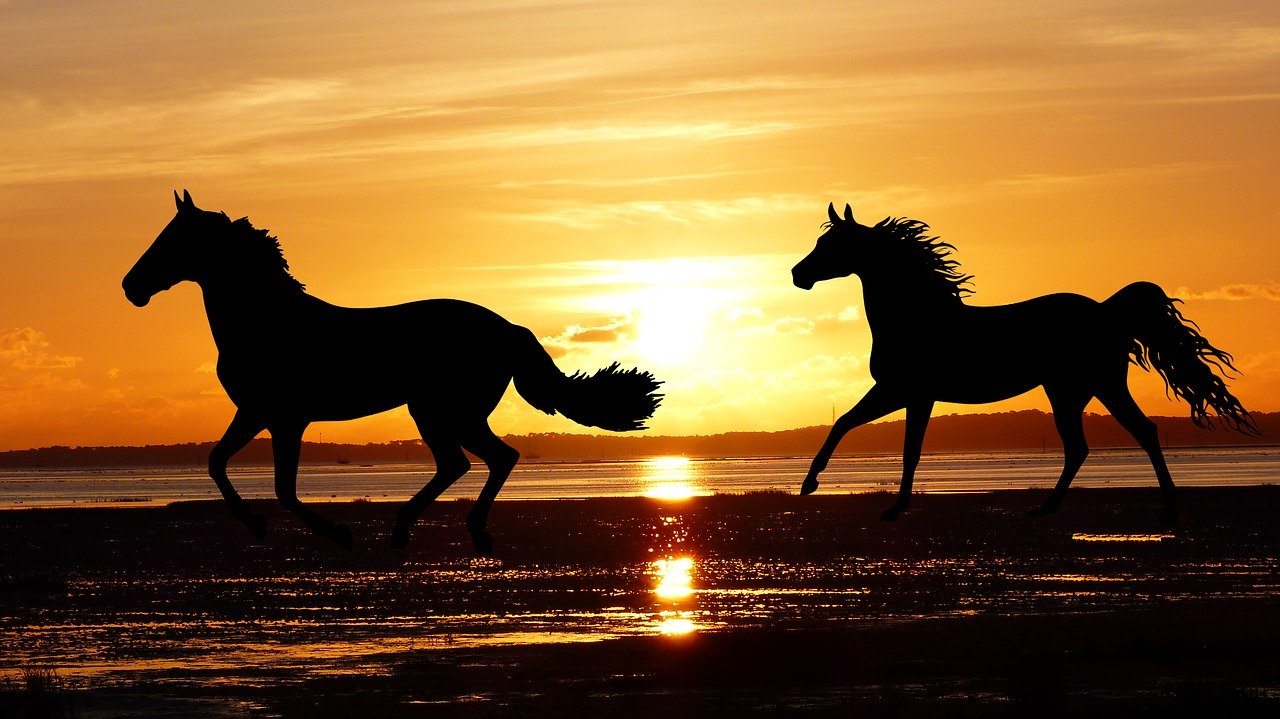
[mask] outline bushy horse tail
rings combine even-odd
[[[1223,426],[1245,434],[1262,435],[1250,414],[1228,390],[1223,377],[1228,371],[1237,372],[1230,354],[1215,347],[1199,333],[1197,324],[1183,317],[1177,306],[1182,301],[1167,296],[1159,286],[1149,282],[1136,282],[1121,289],[1103,303],[1118,314],[1131,339],[1130,355],[1133,362],[1144,369],[1154,370],[1164,379],[1166,392],[1189,403],[1193,423],[1202,428],[1213,428],[1214,422],[1207,413],[1211,410]]]
[[[651,373],[637,369],[621,370],[617,362],[590,375],[580,372],[567,376],[561,372],[531,331],[517,326],[517,348],[513,374],[516,391],[532,406],[548,414],[560,413],[578,424],[614,431],[627,431],[645,429],[644,422],[654,414],[663,397],[655,392],[661,384]]]

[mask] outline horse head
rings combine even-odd
[[[849,204],[845,205],[843,217],[837,213],[833,203],[828,206],[829,221],[826,225],[826,230],[818,239],[813,250],[792,268],[793,284],[802,289],[809,290],[819,281],[849,276],[858,272],[857,254],[851,251],[853,243],[871,229],[856,222]]]
[[[189,193],[185,189],[181,197],[174,193],[177,213],[125,276],[122,285],[127,299],[137,306],[144,307],[155,294],[169,289],[180,281],[197,281],[203,264],[200,260],[199,243],[192,240],[201,235],[211,222],[226,221],[226,217],[220,213],[204,211],[195,206]]]

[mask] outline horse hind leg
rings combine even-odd
[[[1072,392],[1045,388],[1052,408],[1055,423],[1064,447],[1064,464],[1062,472],[1051,494],[1041,506],[1030,510],[1029,516],[1043,516],[1057,511],[1071,483],[1086,459],[1089,451],[1083,428],[1083,412],[1092,396],[1082,392]]]
[[[1176,489],[1165,461],[1159,441],[1159,434],[1157,425],[1145,415],[1133,399],[1126,386],[1122,385],[1117,389],[1109,391],[1099,398],[1112,415],[1135,439],[1148,455],[1159,482],[1164,506],[1159,518],[1163,523],[1176,521],[1178,514],[1176,503]]]
[[[467,527],[476,550],[481,555],[488,555],[492,553],[493,539],[487,529],[488,516],[495,499],[520,457],[519,452],[496,436],[486,424],[482,430],[464,440],[464,447],[482,460],[489,469],[489,474],[481,491],[467,518]]]
[[[391,547],[404,549],[409,543],[411,528],[428,505],[466,473],[470,468],[470,463],[457,441],[437,429],[434,422],[428,422],[411,410],[420,433],[434,459],[436,471],[427,484],[399,509],[391,537]]]
[[[297,472],[305,424],[278,424],[270,427],[272,442],[275,476],[275,492],[280,503],[301,519],[312,531],[333,541],[349,551],[354,545],[351,530],[344,524],[334,522],[321,516],[301,502],[297,495]]]

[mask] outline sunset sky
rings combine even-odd
[[[648,368],[665,381],[666,402],[650,427],[664,434],[780,429],[826,423],[867,391],[869,338],[857,279],[824,283],[807,293],[792,286],[788,269],[814,244],[829,202],[850,203],[862,222],[903,215],[928,222],[974,278],[972,304],[996,304],[1061,290],[1104,298],[1131,280],[1150,279],[1186,299],[1185,312],[1215,344],[1233,353],[1244,375],[1231,386],[1251,411],[1280,411],[1280,4],[1273,2],[865,2],[601,3],[591,2],[181,3],[0,1],[0,448],[212,441],[234,413],[212,370],[216,355],[195,285],[180,285],[138,310],[123,297],[120,279],[174,213],[172,190],[188,188],[199,206],[250,219],[279,238],[296,277],[316,296],[338,304],[368,307],[436,296],[472,299],[535,331],[566,372],[618,362]],[[308,439],[366,442],[414,437],[408,413],[399,410],[357,422],[313,425]],[[490,422],[498,434],[581,430],[566,419],[541,415],[511,393]],[[1159,378],[1133,371],[1135,394],[1149,414],[1186,415],[1187,408],[1165,399]],[[937,413],[1047,407],[1039,391],[999,406],[939,406]],[[333,337],[334,343],[370,343],[369,337]]]

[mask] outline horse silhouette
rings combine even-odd
[[[1210,409],[1224,425],[1242,433],[1261,435],[1248,412],[1230,392],[1216,371],[1235,370],[1230,355],[1212,346],[1157,285],[1145,281],[1127,285],[1102,303],[1077,294],[1057,293],[1002,306],[968,306],[963,301],[970,278],[949,255],[955,247],[928,235],[929,226],[916,220],[886,218],[870,228],[856,222],[847,204],[842,218],[831,203],[828,208],[829,220],[814,249],[791,269],[795,286],[808,291],[819,281],[856,275],[861,279],[866,315],[873,339],[868,369],[876,383],[854,407],[836,420],[803,481],[800,494],[811,494],[841,439],[853,428],[905,408],[906,415],[902,478],[897,499],[880,517],[890,522],[907,509],[927,424],[936,401],[976,404],[1005,400],[1043,385],[1064,447],[1065,467],[1051,495],[1031,515],[1054,513],[1088,453],[1082,418],[1086,406],[1095,396],[1137,441],[1149,457],[1163,495],[1162,521],[1177,518],[1175,488],[1162,454],[1156,426],[1135,403],[1126,384],[1128,363],[1159,372],[1169,393],[1188,402],[1194,424],[1211,428]]]
[[[291,275],[277,240],[243,218],[233,222],[225,213],[200,210],[185,190],[179,199],[175,191],[177,213],[123,279],[124,294],[135,306],[145,306],[152,296],[184,280],[200,285],[211,331],[218,350],[217,376],[237,409],[228,429],[209,455],[208,469],[232,512],[260,540],[265,536],[266,518],[251,511],[227,478],[227,461],[264,429],[271,433],[276,497],[312,530],[349,549],[353,542],[349,528],[324,518],[299,501],[295,487],[303,433],[310,422],[358,418],[405,405],[435,460],[436,470],[429,482],[399,509],[392,534],[392,546],[406,546],[411,527],[427,506],[471,468],[464,449],[487,464],[489,475],[466,521],[476,551],[488,555],[494,543],[486,528],[490,507],[520,455],[491,431],[487,420],[512,380],[520,396],[548,415],[558,412],[580,424],[615,431],[641,430],[660,404],[659,383],[649,372],[619,369],[616,363],[593,374],[564,375],[528,329],[511,323],[484,307],[454,299],[432,299],[387,307],[346,309],[315,298]]]

